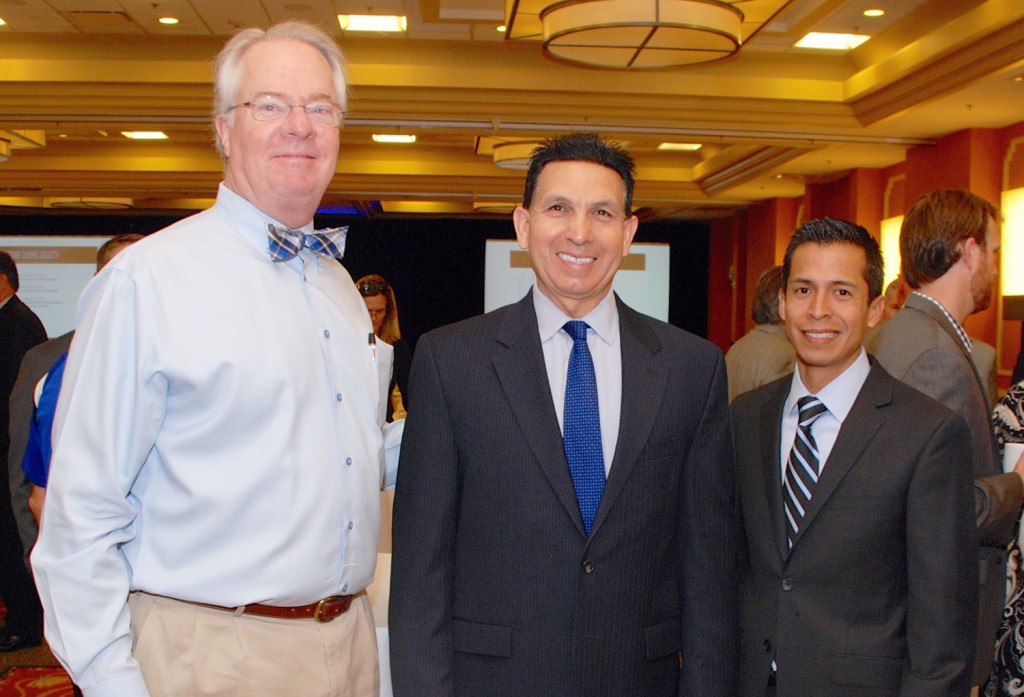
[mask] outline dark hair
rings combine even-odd
[[[779,292],[782,287],[783,268],[780,264],[764,270],[758,278],[752,300],[751,316],[755,324],[763,325],[768,324],[778,324],[782,321],[778,310]]]
[[[17,268],[13,258],[9,253],[0,251],[0,275],[6,276],[8,281],[15,293],[17,293],[20,286]]]
[[[143,235],[136,233],[125,233],[111,238],[98,248],[96,258],[97,271],[101,269],[124,247],[143,239]]]
[[[622,179],[625,187],[624,212],[628,217],[632,212],[632,201],[634,185],[635,165],[629,153],[619,145],[606,140],[595,133],[573,133],[546,140],[532,152],[526,179],[523,201],[523,206],[529,209],[541,171],[546,164],[555,161],[581,161],[592,162],[609,168],[617,172]]]
[[[943,276],[962,256],[962,248],[958,246],[960,242],[972,238],[984,249],[986,245],[986,235],[989,219],[1000,222],[1001,218],[997,209],[985,199],[968,191],[941,189],[932,192],[919,199],[905,216],[900,232],[901,274],[911,288],[918,288]]]
[[[822,245],[842,243],[851,244],[863,249],[865,254],[865,265],[863,271],[863,276],[868,286],[869,293],[868,297],[869,303],[881,295],[883,279],[883,257],[878,243],[863,227],[847,221],[825,217],[812,220],[805,223],[795,231],[787,247],[784,258],[781,287],[785,288],[789,281],[793,254],[798,247],[805,243],[816,243]]]

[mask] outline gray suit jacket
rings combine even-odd
[[[389,612],[392,674],[395,697],[645,696],[733,695],[736,687],[737,595],[736,556],[739,537],[724,365],[720,351],[710,343],[618,304],[622,353],[622,407],[617,449],[591,534],[584,531],[547,377],[531,295],[516,304],[427,334],[418,343],[411,376],[413,400],[404,434],[393,519],[393,569]]]
[[[995,406],[998,395],[997,381],[998,377],[997,354],[995,347],[974,337],[970,337],[972,346],[971,357],[985,386],[990,409]]]
[[[875,334],[868,348],[892,375],[940,402],[964,418],[969,428],[975,480],[976,524],[980,558],[980,584],[981,588],[978,643],[974,679],[979,684],[987,677],[994,654],[994,642],[1005,594],[1005,546],[1014,536],[1024,497],[1024,489],[1018,474],[1001,474],[1001,466],[991,424],[986,389],[973,361],[963,346],[954,328],[939,308],[926,299],[912,293],[903,308]]]
[[[28,507],[28,496],[30,492],[30,485],[22,469],[22,462],[28,439],[29,428],[35,406],[34,393],[37,383],[46,375],[57,360],[69,348],[74,332],[72,331],[29,349],[24,356],[10,398],[10,446],[8,456],[8,471],[13,511],[27,561],[28,555],[35,543],[38,531],[35,521]]]
[[[738,395],[770,382],[793,371],[795,362],[795,352],[785,333],[784,328],[778,325],[766,324],[756,326],[732,345],[725,355],[729,387],[729,398],[732,402]]]
[[[783,406],[792,383],[789,376],[740,397],[733,405],[740,499],[747,546],[742,576],[740,697],[763,697],[773,659],[777,664],[777,697],[964,697],[968,691],[974,649],[976,585],[971,460],[966,426],[960,417],[894,379],[875,363],[838,435],[791,550],[788,546],[781,491],[780,432]]]

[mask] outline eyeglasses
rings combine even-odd
[[[386,293],[388,287],[386,282],[382,281],[364,281],[356,285],[362,296],[371,296]]]
[[[307,116],[311,122],[321,125],[336,127],[341,125],[343,114],[340,105],[327,101],[316,101],[309,104],[289,104],[280,99],[269,97],[261,97],[257,99],[230,106],[226,111],[230,111],[240,107],[248,108],[252,118],[258,121],[279,121],[285,119],[296,106],[305,110]]]

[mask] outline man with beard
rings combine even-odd
[[[900,238],[903,277],[912,290],[902,310],[882,326],[868,348],[888,372],[960,414],[969,425],[974,463],[976,514],[980,564],[980,592],[978,638],[972,684],[978,685],[987,678],[994,653],[993,644],[1005,593],[1006,545],[1014,534],[1022,502],[1024,457],[1013,472],[1002,474],[998,451],[989,422],[989,407],[985,387],[971,357],[971,342],[962,325],[968,316],[990,306],[995,286],[1000,242],[999,213],[988,201],[967,191],[937,190],[918,200],[904,218]]]

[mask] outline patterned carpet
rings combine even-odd
[[[73,694],[70,679],[57,662],[44,642],[41,646],[7,653],[0,653],[0,697],[69,697]],[[0,600],[0,623],[6,613],[6,609]]]
[[[15,667],[2,669],[6,671],[0,678],[0,697],[70,697],[73,693],[70,679],[60,667]]]

